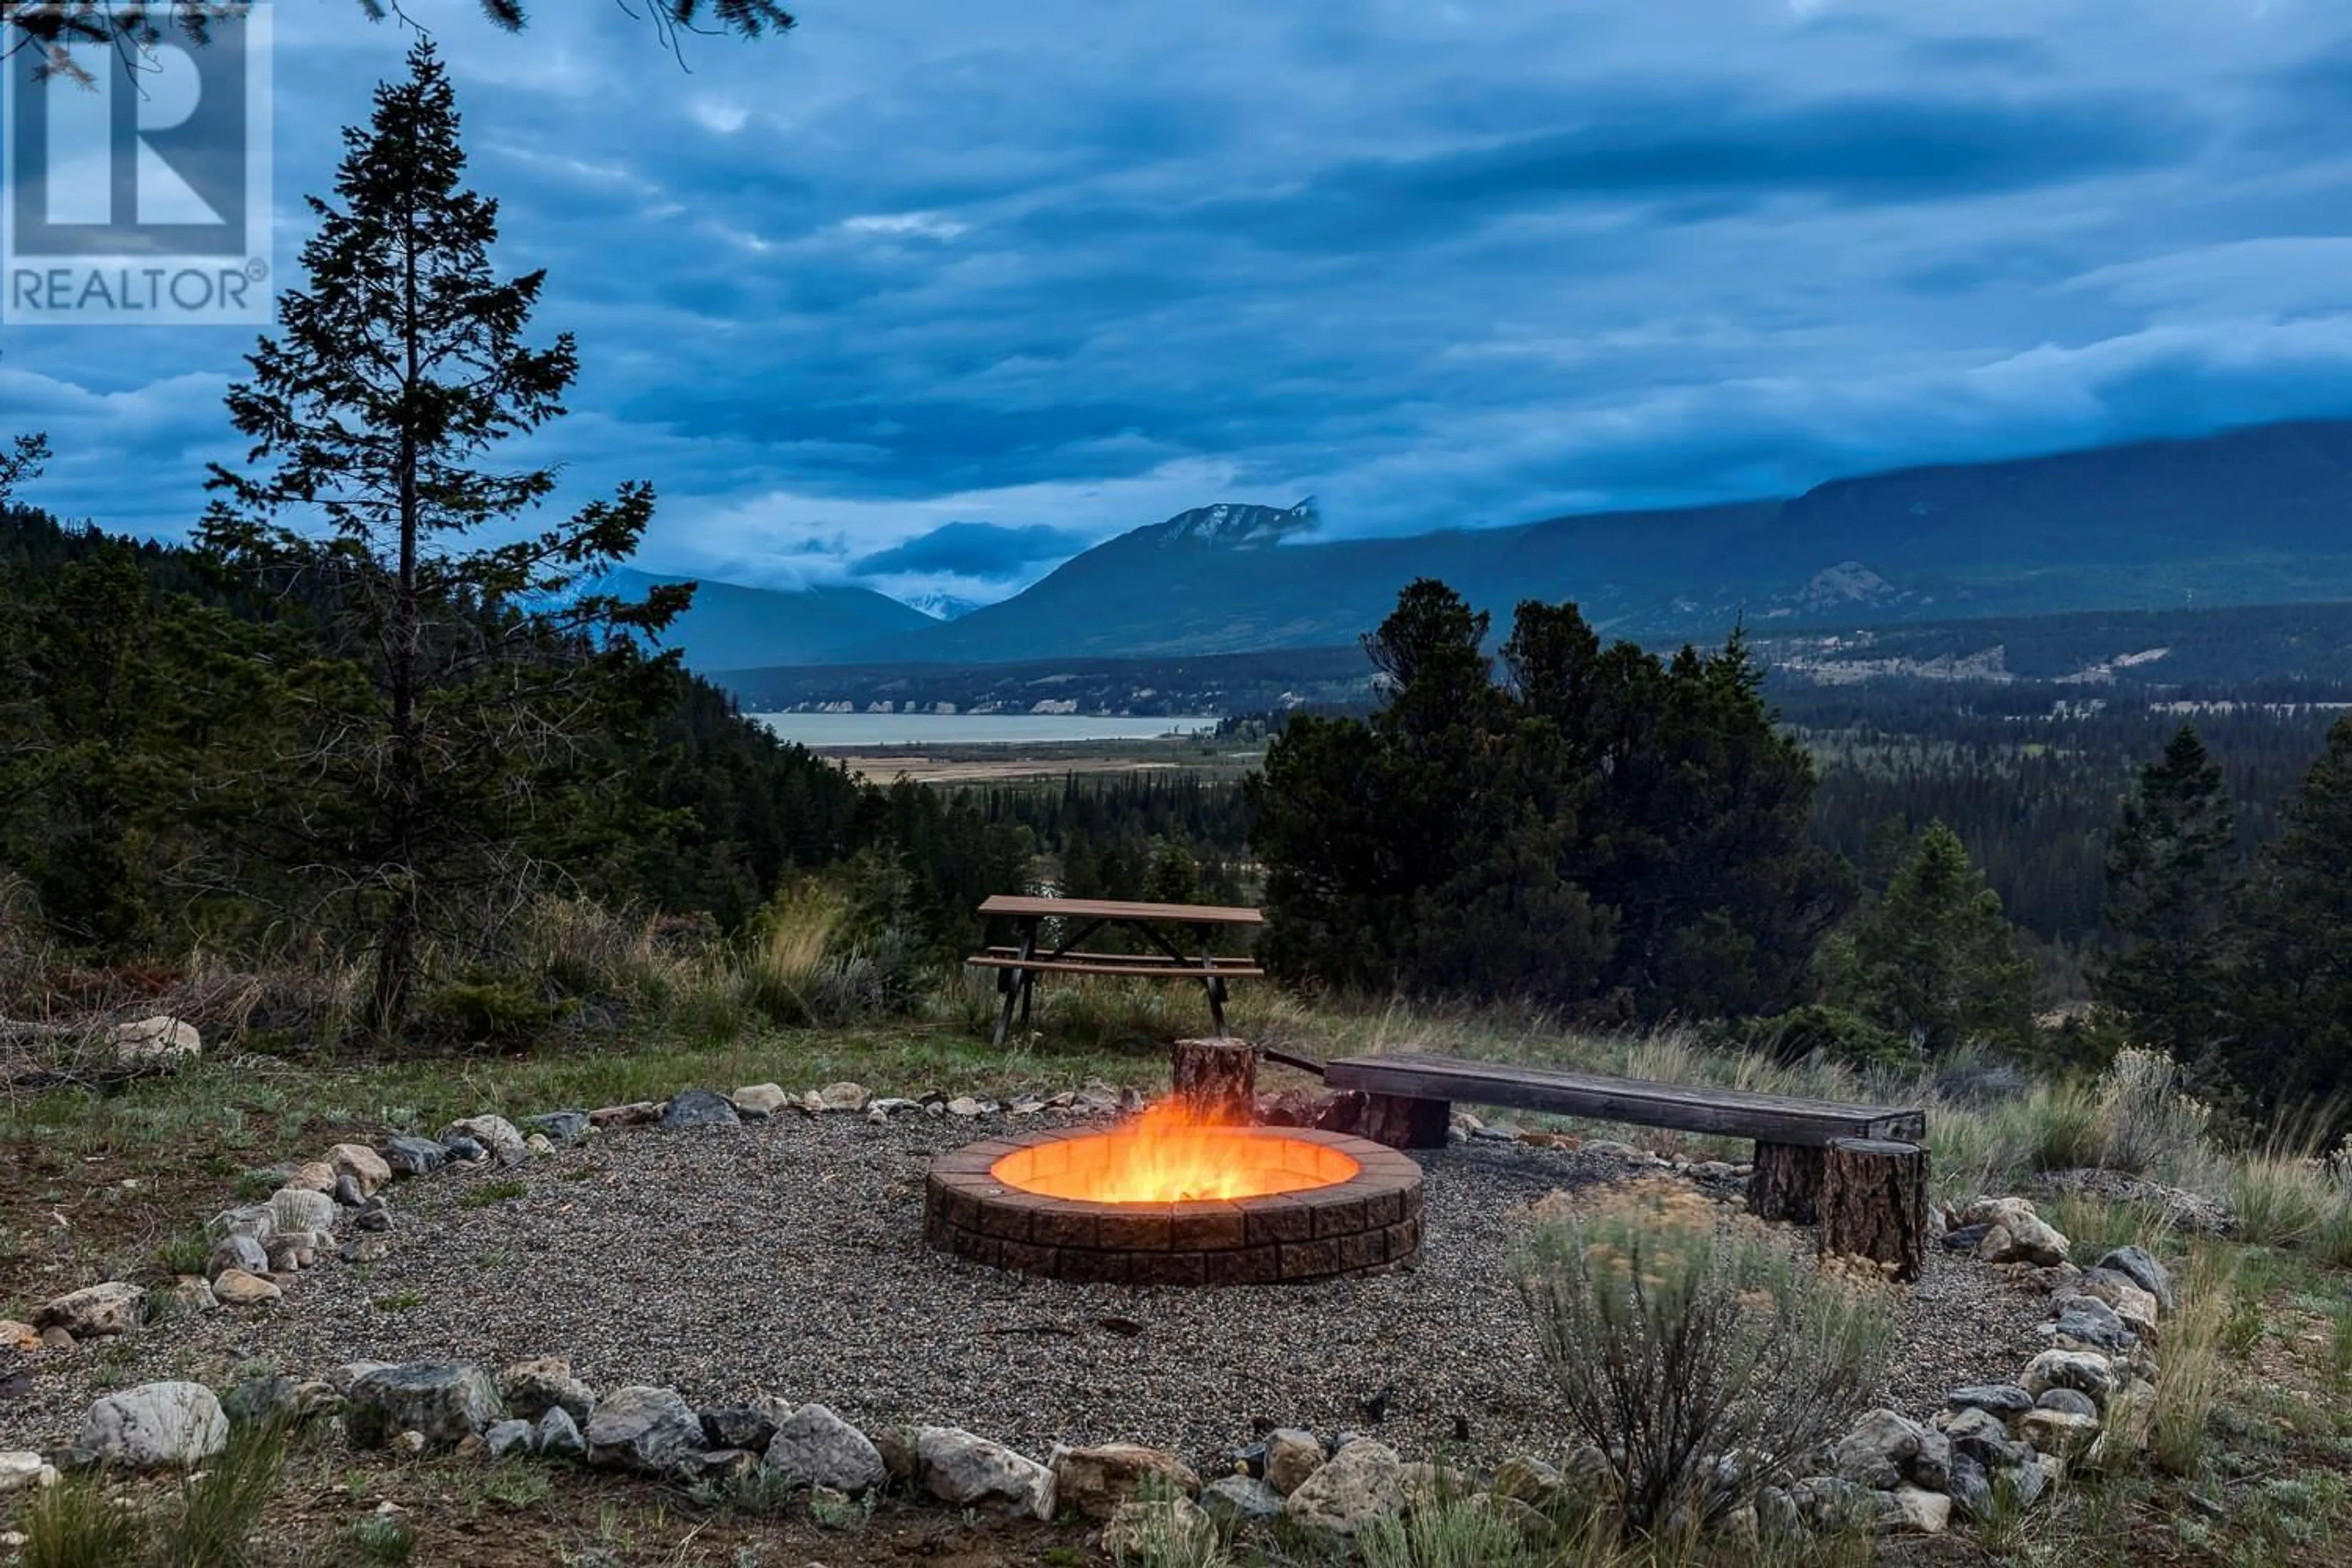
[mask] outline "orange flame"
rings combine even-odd
[[[1150,1107],[1136,1121],[1112,1132],[1058,1140],[1009,1154],[992,1166],[992,1175],[1006,1184],[1055,1198],[1126,1204],[1239,1199],[1322,1186],[1349,1180],[1360,1167],[1348,1155],[1310,1142],[1202,1121],[1172,1100]]]

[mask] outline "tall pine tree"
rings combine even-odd
[[[2226,1060],[2237,1080],[2273,1110],[2328,1105],[2340,1119],[2352,1089],[2352,717],[2331,728],[2326,748],[2284,813],[2284,832],[2263,849],[2234,903],[2227,939],[2231,969],[2223,1020]]]
[[[2142,770],[2134,794],[2126,800],[2106,862],[2105,919],[2122,946],[2099,963],[2094,975],[2099,998],[2129,1016],[2142,1038],[2185,1064],[2198,1064],[2213,1037],[2219,984],[2217,936],[2236,868],[2236,825],[2221,767],[2208,753],[2194,727],[2183,725],[2159,758]]]
[[[554,495],[554,469],[497,466],[494,450],[559,416],[579,363],[569,334],[536,348],[523,339],[545,274],[499,279],[489,262],[498,232],[498,204],[467,189],[454,92],[429,40],[411,49],[406,79],[378,88],[371,126],[347,130],[334,202],[310,200],[320,226],[301,253],[309,284],[282,297],[279,337],[263,339],[227,399],[233,424],[253,442],[244,472],[215,465],[201,542],[236,573],[324,608],[328,645],[343,661],[294,673],[302,687],[288,695],[311,720],[307,751],[272,763],[290,795],[279,824],[320,870],[341,878],[343,910],[367,931],[375,955],[368,1022],[380,1034],[400,1024],[428,941],[463,950],[528,889],[538,870],[525,848],[580,816],[613,729],[658,696],[660,683],[621,630],[656,631],[683,606],[691,589],[658,588],[640,605],[586,590],[635,548],[655,508],[650,486],[631,482],[552,527],[528,532],[522,519]]]

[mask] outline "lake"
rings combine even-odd
[[[749,715],[785,740],[813,748],[858,748],[889,745],[1006,744],[1139,740],[1212,730],[1219,721],[1209,716],[1092,716],[1017,713],[963,715],[895,713],[772,712]]]

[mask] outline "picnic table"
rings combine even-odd
[[[1191,979],[1203,984],[1217,1036],[1224,1033],[1223,1007],[1229,978],[1263,976],[1265,971],[1251,958],[1215,955],[1213,949],[1219,931],[1263,925],[1262,911],[1250,908],[997,895],[984,900],[978,911],[985,919],[1013,921],[1021,933],[1016,944],[993,945],[966,960],[969,965],[996,969],[1003,1003],[993,1034],[996,1046],[1004,1045],[1017,1002],[1024,1029],[1028,1026],[1034,981],[1040,973]],[[1105,928],[1125,931],[1138,937],[1147,951],[1121,953],[1079,951],[1080,943]],[[1043,927],[1048,920],[1061,922],[1056,941],[1046,945]]]

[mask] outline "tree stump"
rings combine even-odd
[[[1927,1194],[1929,1151],[1913,1143],[1864,1139],[1835,1139],[1824,1152],[1818,1249],[1822,1257],[1856,1256],[1890,1268],[1893,1278],[1906,1282],[1916,1280],[1923,1267],[1927,1243]]]
[[[1810,1225],[1817,1219],[1822,1182],[1824,1152],[1822,1148],[1759,1142],[1755,1146],[1748,1194],[1748,1210],[1761,1219]]]
[[[1250,1126],[1255,1120],[1255,1076],[1258,1049],[1244,1039],[1229,1038],[1180,1039],[1173,1044],[1173,1082],[1176,1100],[1200,1122],[1210,1125]]]

